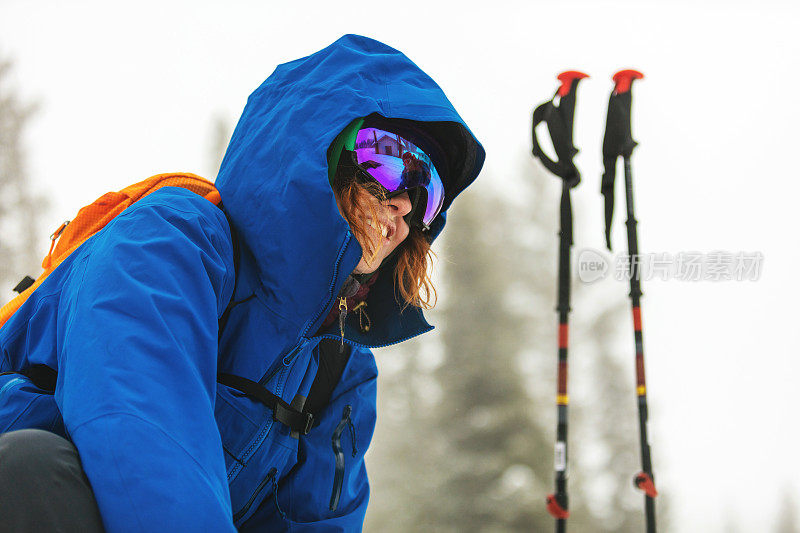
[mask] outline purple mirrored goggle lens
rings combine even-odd
[[[427,228],[440,212],[444,199],[444,188],[440,177],[430,157],[422,150],[406,139],[394,133],[375,128],[365,128],[358,131],[355,146],[356,159],[359,166],[387,190],[389,194],[423,186],[427,193],[427,204],[422,215],[422,222]]]

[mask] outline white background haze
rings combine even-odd
[[[741,531],[768,531],[786,490],[800,503],[799,357],[798,296],[798,172],[796,166],[800,45],[800,9],[796,2],[435,2],[363,3],[339,2],[73,2],[2,0],[0,4],[0,56],[14,59],[13,84],[24,97],[41,105],[26,135],[28,168],[37,188],[53,199],[44,226],[48,234],[78,208],[104,193],[160,172],[191,171],[213,178],[209,155],[216,116],[234,124],[249,94],[281,63],[313,53],[348,32],[371,36],[403,51],[440,84],[486,149],[485,186],[500,190],[528,177],[535,165],[530,156],[530,117],[534,106],[553,95],[558,72],[576,68],[593,76],[580,85],[574,135],[583,182],[574,194],[579,232],[575,249],[602,248],[601,145],[611,74],[622,68],[639,68],[647,77],[634,85],[633,132],[640,144],[632,158],[642,252],[727,251],[762,252],[764,270],[758,282],[645,281],[644,326],[654,465],[659,487],[669,493],[675,531],[727,531],[732,523]],[[624,248],[624,205],[619,187],[614,242]],[[552,179],[552,202],[558,202],[559,183]],[[553,454],[550,448],[530,453]]]

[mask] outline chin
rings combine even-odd
[[[367,264],[366,260],[363,258],[356,267],[353,273],[360,274],[368,274],[372,273],[376,271],[380,265],[380,262],[377,262],[377,259],[370,264]]]

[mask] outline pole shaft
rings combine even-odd
[[[558,333],[558,355],[556,404],[557,410],[557,427],[554,453],[555,463],[555,496],[562,508],[568,511],[567,476],[568,452],[567,438],[568,434],[568,362],[570,294],[570,253],[572,241],[572,218],[570,196],[570,188],[565,181],[562,185],[562,194],[560,216],[559,251],[558,297],[557,308],[559,320]],[[566,518],[557,518],[555,527],[556,533],[566,533]]]
[[[641,311],[640,261],[638,247],[637,224],[634,212],[632,173],[630,155],[625,155],[624,159],[627,218],[626,224],[627,228],[630,283],[630,295],[632,306],[636,355],[636,386],[639,421],[642,469],[647,474],[654,480],[647,430],[648,412],[647,403]],[[656,533],[655,512],[655,499],[645,494],[646,533]]]

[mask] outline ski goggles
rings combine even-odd
[[[398,134],[377,128],[361,128],[357,133],[354,149],[354,159],[360,170],[383,187],[388,199],[408,191],[413,205],[408,220],[421,226],[426,231],[441,210],[444,200],[444,186],[430,156],[412,142]]]

